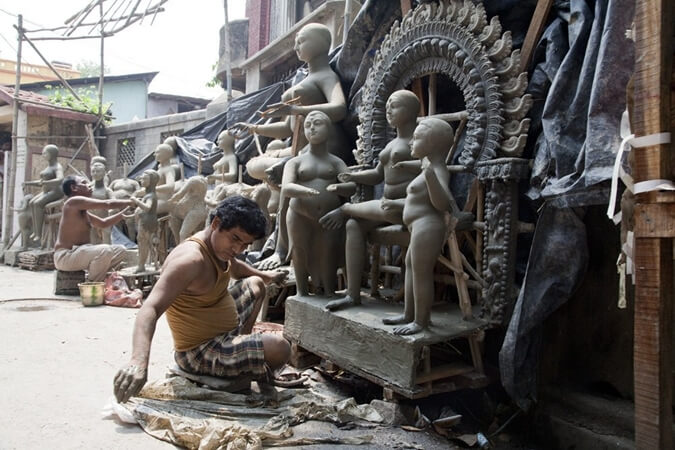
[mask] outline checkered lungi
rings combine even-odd
[[[239,324],[235,329],[215,337],[192,349],[180,352],[176,351],[174,356],[176,362],[181,369],[194,374],[222,377],[235,377],[244,373],[250,374],[256,377],[264,377],[266,373],[262,335],[257,333],[241,335],[241,329],[253,312],[256,299],[247,279],[236,281],[230,285],[229,291],[235,302],[239,317]]]

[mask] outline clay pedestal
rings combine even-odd
[[[382,318],[401,313],[402,305],[373,300],[363,293],[363,304],[334,312],[325,311],[324,306],[329,300],[314,296],[293,296],[286,299],[285,336],[298,346],[347,370],[408,398],[421,398],[432,394],[487,384],[487,378],[472,362],[468,348],[461,360],[448,352],[446,342],[457,341],[456,346],[461,349],[468,337],[478,334],[488,323],[478,318],[463,320],[459,307],[450,304],[434,307],[432,311],[432,324],[430,329],[414,335],[404,336],[394,335],[392,326],[382,324]]]

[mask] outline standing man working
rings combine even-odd
[[[235,258],[252,242],[264,236],[267,221],[256,203],[240,196],[234,196],[223,200],[211,214],[208,226],[176,247],[166,259],[159,279],[137,315],[133,333],[131,362],[118,371],[114,379],[114,391],[118,402],[124,402],[138,393],[146,382],[151,343],[158,319],[165,311],[173,338],[176,362],[181,369],[192,374],[231,378],[243,376],[254,379],[264,379],[270,371],[285,365],[290,355],[290,345],[283,337],[270,334],[250,334],[265,296],[265,285],[283,280],[286,274],[278,271],[260,271]],[[230,285],[230,278],[238,281]]]
[[[63,206],[54,255],[54,264],[57,270],[69,271],[88,270],[88,281],[103,281],[108,271],[116,267],[124,260],[125,248],[120,245],[100,244],[94,245],[90,243],[90,235],[91,227],[102,228],[111,227],[123,219],[126,208],[135,205],[131,200],[118,200],[112,199],[102,200],[90,198],[92,189],[87,180],[80,176],[67,176],[62,183],[62,189],[67,198]],[[89,212],[94,210],[113,209],[122,208],[121,212],[105,217],[100,217]]]

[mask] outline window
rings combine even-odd
[[[131,166],[135,164],[136,160],[135,137],[129,137],[127,138],[119,139],[117,147],[117,167],[123,167],[126,163],[126,165]]]
[[[162,143],[169,137],[175,136],[179,136],[184,133],[183,132],[183,128],[178,130],[171,130],[163,132],[160,135],[160,143]]]

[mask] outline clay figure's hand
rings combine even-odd
[[[347,172],[344,172],[339,174],[338,173],[337,177],[340,182],[345,183],[352,181],[353,178],[351,173]]]
[[[147,381],[147,368],[133,363],[129,363],[117,372],[114,379],[114,393],[116,398],[119,403],[124,403],[131,397],[139,393]]]
[[[269,105],[267,109],[260,113],[265,117],[282,117],[290,115],[294,115],[298,114],[297,107],[294,105],[282,102]]]
[[[385,211],[394,211],[400,208],[397,202],[393,200],[387,199],[383,197],[380,202],[381,209]]]
[[[289,272],[282,270],[269,270],[267,271],[263,271],[261,276],[263,281],[266,285],[274,284],[281,285],[287,277]]]
[[[331,184],[327,186],[326,189],[327,192],[336,192],[337,190],[337,184]]]
[[[252,123],[244,122],[238,122],[234,125],[228,129],[228,133],[236,139],[242,138],[245,134],[250,133],[255,133],[257,129],[257,125]]]

